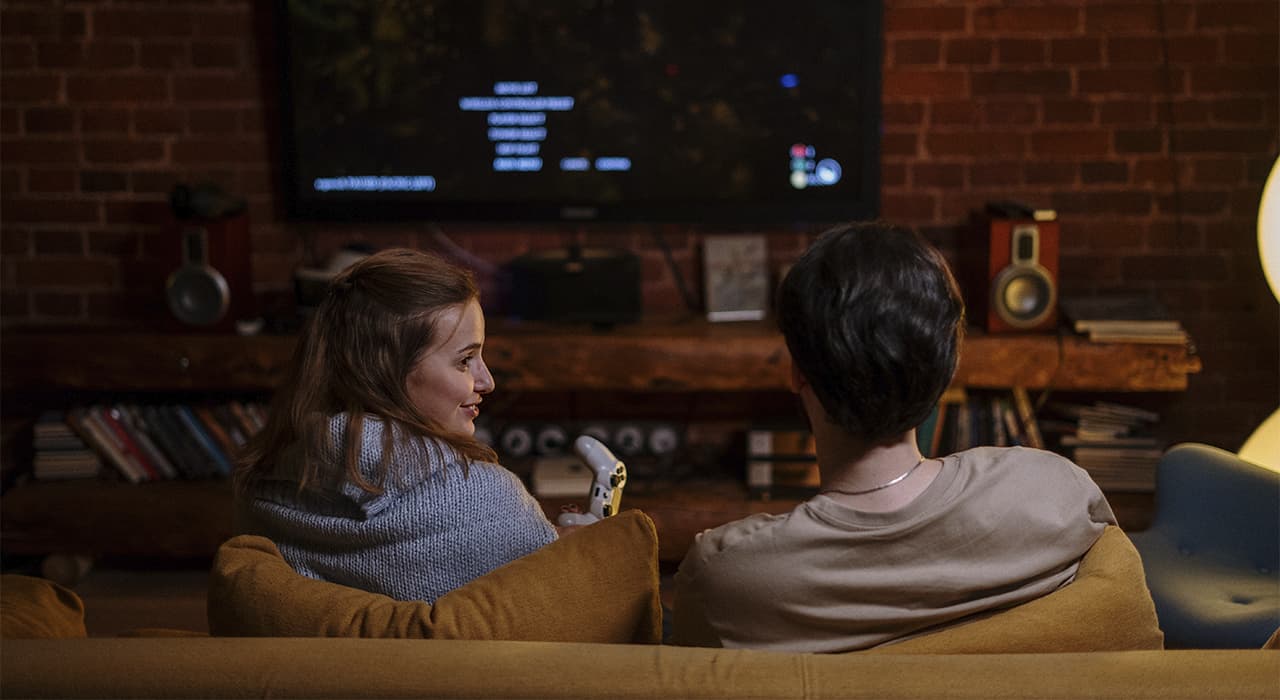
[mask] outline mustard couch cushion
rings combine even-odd
[[[863,651],[858,653],[910,654],[1051,653],[1163,649],[1163,639],[1139,554],[1125,533],[1118,526],[1108,526],[1081,561],[1074,581],[1050,594],[1015,607],[988,614],[975,620]]]
[[[404,601],[298,575],[286,562],[270,539],[242,534],[225,542],[216,554],[211,573],[208,597],[209,632],[214,636],[333,637],[373,637],[621,643],[658,643],[662,637],[656,530],[649,516],[631,509],[571,533],[438,599],[434,605],[419,601]]]
[[[29,638],[61,639],[87,637],[87,632],[84,620],[84,606],[82,600],[70,589],[46,579],[13,574],[0,575],[0,639]]]

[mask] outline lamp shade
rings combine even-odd
[[[1280,158],[1278,158],[1272,168],[1265,184],[1259,208],[1257,228],[1259,254],[1264,274],[1274,297],[1280,302]]]

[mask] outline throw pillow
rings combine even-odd
[[[73,591],[46,579],[13,574],[0,575],[0,638],[57,639],[87,637],[87,632],[84,621],[84,606],[82,601]]]
[[[1139,555],[1120,527],[1109,526],[1082,559],[1073,582],[1041,598],[967,622],[962,622],[939,630],[870,649],[859,653],[917,654],[1012,653],[1043,653],[1157,649],[1163,648],[1163,640]]]
[[[221,545],[211,571],[208,605],[209,628],[212,636],[319,636],[562,641],[617,643],[658,643],[661,633],[656,531],[652,521],[640,511],[629,510],[571,533],[440,598],[434,605],[419,601],[404,601],[298,575],[285,561],[274,544],[264,537],[240,535]]]

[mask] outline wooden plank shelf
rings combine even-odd
[[[491,320],[484,354],[500,388],[512,391],[563,391],[704,392],[787,391],[789,357],[782,339],[769,322],[714,324],[703,321],[647,322],[601,331],[579,326],[517,323]],[[283,380],[295,345],[294,336],[92,332],[8,332],[0,349],[0,385],[7,390],[170,391],[270,391]],[[1188,375],[1201,371],[1201,361],[1190,346],[1094,343],[1078,335],[1032,334],[987,335],[971,330],[963,347],[955,384],[974,388],[1024,387],[1113,392],[1186,390]]]

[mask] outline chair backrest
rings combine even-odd
[[[1280,563],[1280,474],[1247,461],[1228,451],[1198,443],[1182,443],[1168,449],[1157,465],[1156,509],[1151,529],[1160,532],[1179,546],[1190,546],[1208,558],[1234,562],[1244,558],[1257,566],[1276,571]]]

